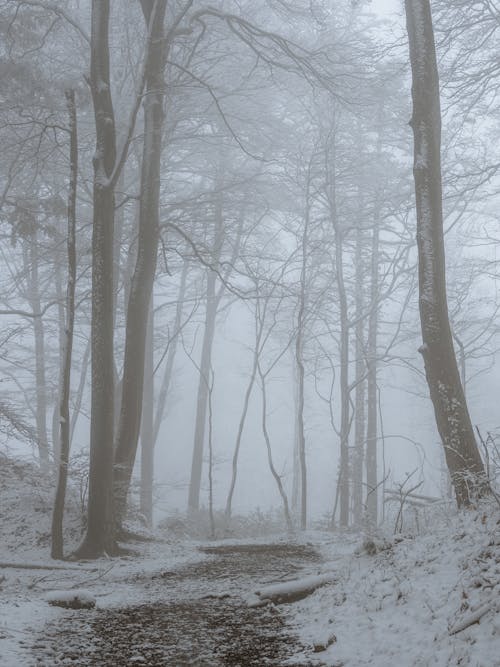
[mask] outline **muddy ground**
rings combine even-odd
[[[64,665],[111,667],[142,666],[195,667],[284,667],[295,656],[293,664],[302,667],[322,664],[317,660],[313,660],[311,648],[302,646],[286,623],[282,608],[273,606],[249,608],[246,601],[248,594],[266,584],[292,579],[315,570],[320,563],[320,556],[309,544],[281,544],[201,547],[206,558],[200,562],[146,576],[133,584],[141,587],[148,602],[120,608],[97,609],[90,611],[68,611],[56,622],[48,623],[38,637],[24,641],[28,666],[50,667]]]

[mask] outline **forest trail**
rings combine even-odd
[[[133,585],[142,589],[144,602],[124,606],[83,611],[65,611],[57,620],[48,622],[41,633],[24,643],[27,654],[27,666],[50,667],[57,665],[120,667],[131,665],[181,667],[185,666],[208,667],[242,666],[269,667],[321,665],[321,661],[310,658],[311,648],[302,645],[287,624],[280,609],[273,606],[252,608],[247,605],[247,598],[262,585],[284,581],[315,572],[322,561],[320,553],[310,544],[279,543],[275,544],[246,544],[199,547],[205,556],[203,560],[136,579]]]

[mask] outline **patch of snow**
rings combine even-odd
[[[500,513],[491,504],[485,511],[463,512],[454,517],[438,518],[430,523],[425,534],[407,536],[373,555],[368,555],[361,549],[337,562],[336,581],[324,586],[307,598],[283,609],[304,644],[314,645],[318,638],[334,634],[337,640],[321,654],[321,664],[351,667],[387,667],[392,664],[401,667],[454,667],[458,665],[489,667],[500,665],[500,625],[498,601],[500,597]],[[478,622],[462,629],[477,614]],[[330,543],[324,553],[336,548]]]

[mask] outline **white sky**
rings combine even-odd
[[[372,0],[372,5],[374,10],[381,14],[390,14],[396,12],[401,11],[402,0]]]

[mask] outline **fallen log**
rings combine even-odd
[[[267,586],[255,592],[257,599],[255,602],[251,602],[249,606],[258,606],[269,603],[280,604],[292,603],[300,600],[306,597],[322,586],[331,583],[335,580],[334,573],[324,573],[326,574],[308,576],[300,579]]]
[[[68,590],[64,591],[52,591],[46,595],[46,599],[49,605],[75,610],[84,609],[93,609],[96,604],[96,599],[91,593],[85,590]]]
[[[461,632],[474,624],[479,622],[484,615],[493,610],[498,611],[499,605],[498,600],[491,600],[483,604],[466,616],[452,626],[448,631],[450,636],[457,634]]]
[[[8,568],[15,569],[42,570],[62,570],[85,571],[98,571],[98,568],[94,567],[81,567],[74,565],[40,564],[32,563],[0,562],[0,569],[4,569]]]

